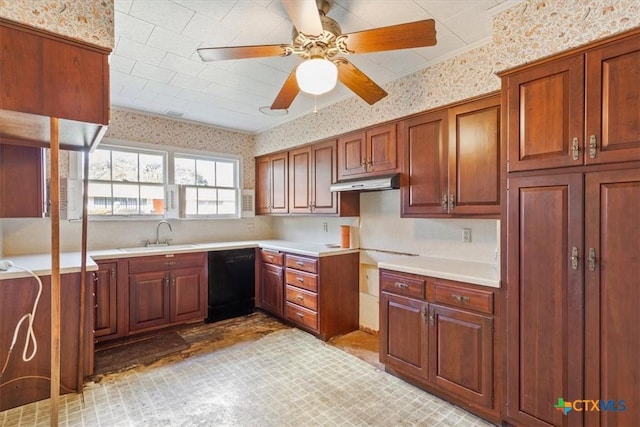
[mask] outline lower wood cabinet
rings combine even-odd
[[[284,274],[284,269],[283,264],[284,256],[282,252],[260,249],[259,254],[258,261],[260,265],[257,271],[259,271],[258,283],[256,291],[256,306],[277,316],[282,316],[283,312]]]
[[[274,252],[262,249],[256,295],[260,296],[255,304],[264,310],[284,319],[326,341],[334,336],[357,330],[359,326],[359,253],[353,253],[316,257],[290,253]]]
[[[202,320],[206,317],[208,288],[207,273],[207,258],[206,253],[194,253],[133,258],[128,261],[129,279],[129,332],[151,329],[181,322]]]
[[[51,360],[50,320],[51,312],[51,276],[41,276],[43,286],[33,323],[37,349],[32,359],[25,364],[22,359],[27,322],[23,322],[15,347],[9,355],[9,349],[16,326],[24,315],[31,312],[38,293],[39,286],[32,277],[14,279],[0,280],[0,353],[4,371],[0,379],[0,411],[49,398],[50,394]],[[80,273],[62,274],[60,280],[60,320],[62,326],[60,332],[60,393],[78,392],[82,389],[78,381],[86,372],[78,375],[85,365],[79,363],[79,355],[80,345],[86,346],[84,350],[85,354],[90,342],[90,335],[85,327],[83,337],[80,336]],[[30,342],[27,356],[34,349]],[[84,302],[89,304],[89,298]]]
[[[494,332],[495,315],[494,308],[494,291],[478,286],[382,269],[380,273],[380,359],[385,365],[387,370],[486,418],[496,421],[500,418],[500,408],[495,403],[494,395],[499,389],[495,383]]]
[[[114,338],[118,335],[118,309],[119,303],[118,298],[117,275],[118,263],[114,259],[113,261],[98,261],[98,271],[92,272],[93,280],[93,288],[92,295],[94,300],[93,309],[93,331],[96,342]]]

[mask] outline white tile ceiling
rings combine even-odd
[[[203,63],[195,50],[200,47],[214,47],[290,43],[292,26],[280,0],[115,0],[115,25],[116,47],[110,58],[111,84],[111,101],[113,106],[165,116],[169,112],[181,112],[184,119],[252,133],[260,132],[311,112],[314,106],[314,97],[301,92],[290,107],[288,115],[279,117],[268,116],[259,112],[259,107],[271,105],[293,66],[301,61],[297,56],[223,61]],[[490,40],[493,13],[520,0],[334,0],[328,15],[338,21],[344,33],[359,31],[431,18],[436,19],[437,46],[349,56],[351,61],[381,86],[454,54]],[[335,90],[316,98],[317,106],[321,108],[355,95],[339,83]]]

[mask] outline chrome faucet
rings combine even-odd
[[[166,224],[169,228],[169,229],[172,233],[172,228],[171,224],[167,221],[166,220],[162,220],[157,224],[156,231],[156,238],[155,245],[159,245],[161,244],[159,240],[159,231],[162,224]],[[162,244],[166,245],[170,245],[169,244],[170,239],[166,239],[164,243]]]

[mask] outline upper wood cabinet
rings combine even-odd
[[[256,158],[256,214],[280,214],[288,212],[288,152],[282,152]]]
[[[398,159],[398,150],[396,132],[396,123],[392,123],[374,127],[339,137],[338,142],[338,180],[380,175],[397,172],[399,168]]]
[[[500,99],[498,94],[454,106],[446,110],[440,110],[419,115],[402,122],[400,137],[403,147],[403,184],[401,188],[402,217],[432,217],[466,215],[499,216],[501,203],[500,190]]]
[[[337,152],[336,140],[329,140],[289,151],[289,213],[316,214],[339,214],[345,216],[357,216],[359,212],[359,195],[355,193],[339,193],[330,191],[330,185],[336,182],[336,167]]]
[[[4,144],[0,144],[0,218],[39,217],[43,217],[45,210],[44,183],[43,169],[44,157],[42,148]]]
[[[0,87],[0,109],[106,125],[109,121],[109,83],[108,50],[56,35],[4,20],[0,20],[0,73],[2,80]]]
[[[508,141],[507,159],[509,172],[614,162],[640,160],[640,62],[640,35],[635,35],[566,57],[503,74],[503,88],[505,92]]]

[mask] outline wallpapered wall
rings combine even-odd
[[[105,48],[114,49],[114,0],[76,0],[72,1],[66,0],[0,0],[0,16],[18,22],[59,34],[85,41]]]
[[[390,95],[373,106],[369,106],[358,98],[353,97],[309,115],[264,132],[256,136],[256,154],[263,154],[329,137],[360,128],[433,108],[499,89],[501,80],[494,73],[522,64],[626,30],[640,25],[640,3],[636,0],[526,0],[494,16],[492,43],[479,47],[383,86]]]

